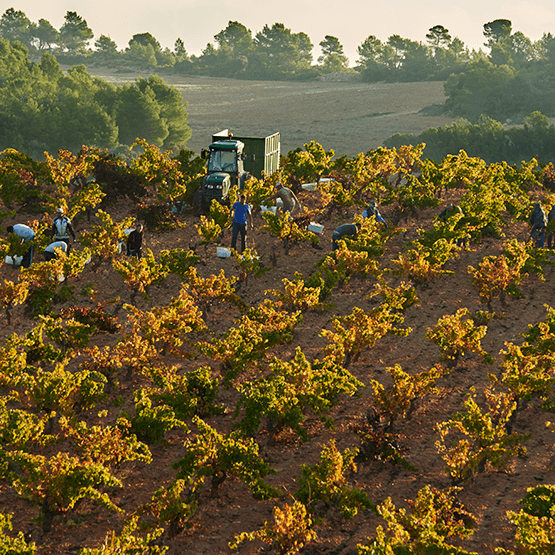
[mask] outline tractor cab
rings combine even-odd
[[[215,172],[225,172],[236,175],[243,172],[243,163],[242,156],[244,144],[239,141],[218,141],[210,145],[207,170],[208,174]]]

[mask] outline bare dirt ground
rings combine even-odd
[[[395,133],[409,133],[418,134],[430,127],[439,127],[451,123],[453,119],[443,116],[426,116],[418,113],[424,108],[445,102],[442,82],[403,83],[315,82],[304,83],[247,81],[201,77],[185,77],[162,75],[163,80],[179,89],[188,105],[189,123],[193,134],[186,147],[197,153],[207,146],[213,133],[226,128],[238,135],[249,136],[265,136],[279,131],[281,135],[281,149],[284,154],[314,140],[328,150],[333,149],[336,155],[353,155],[383,146],[383,141]],[[90,73],[115,84],[134,81],[135,77],[91,68]],[[147,78],[146,74],[139,77]]]
[[[198,153],[213,132],[227,127],[239,134],[263,134],[281,130],[283,152],[313,140],[338,153],[356,154],[376,147],[393,132],[418,132],[448,120],[417,115],[420,108],[443,101],[441,83],[370,85],[347,83],[268,83],[189,78],[176,82],[188,103],[193,137],[189,146]],[[274,445],[264,430],[255,435],[263,457],[278,473],[268,480],[290,493],[297,490],[301,464],[317,464],[322,447],[334,438],[340,451],[361,445],[350,426],[362,424],[373,401],[371,378],[388,384],[387,368],[398,364],[411,374],[428,370],[439,361],[439,349],[425,337],[427,328],[437,325],[438,319],[466,306],[472,313],[485,309],[473,288],[467,267],[477,267],[484,256],[500,254],[506,238],[528,239],[526,225],[516,223],[506,229],[506,237],[473,243],[445,268],[454,272],[417,289],[419,303],[405,312],[405,326],[413,330],[407,337],[386,336],[349,366],[349,371],[368,386],[358,398],[345,398],[331,413],[336,429],[326,430],[318,418],[308,413],[307,427],[312,441],[302,442],[285,437]],[[390,496],[397,507],[405,507],[426,484],[441,489],[452,485],[434,443],[439,439],[436,424],[463,410],[462,403],[474,387],[479,405],[484,406],[483,392],[490,386],[489,373],[501,375],[502,350],[506,341],[520,343],[528,325],[545,319],[545,304],[555,307],[554,268],[546,268],[546,282],[530,276],[523,284],[523,299],[508,298],[505,308],[495,299],[492,308],[502,316],[491,321],[482,347],[495,358],[495,365],[487,365],[476,355],[468,354],[438,384],[439,394],[424,396],[411,418],[398,424],[406,459],[418,470],[412,471],[376,460],[364,462],[348,476],[350,484],[363,490],[375,504]],[[144,503],[148,503],[157,489],[170,483],[176,473],[171,465],[184,456],[183,433],[173,432],[161,443],[151,445],[153,464],[125,463],[116,471],[125,486],[109,490],[111,498],[124,512],[118,515],[86,501],[73,510],[55,517],[47,534],[35,520],[40,510],[4,484],[0,486],[0,509],[13,513],[14,531],[22,531],[38,545],[37,555],[75,555],[82,547],[98,547],[109,530],[121,531],[124,519]],[[513,548],[514,529],[505,513],[520,510],[518,502],[533,485],[555,483],[553,437],[545,425],[550,416],[531,403],[518,414],[513,431],[531,434],[526,458],[513,458],[505,472],[488,469],[463,486],[458,498],[475,517],[474,535],[460,544],[469,551],[492,555],[496,547]],[[207,491],[201,497],[194,527],[170,539],[166,532],[160,540],[169,555],[197,554],[230,555],[228,544],[239,532],[256,530],[272,516],[272,506],[291,501],[287,494],[275,501],[255,501],[242,483],[228,478],[214,497]],[[332,221],[323,221],[322,252],[303,242],[294,246],[287,255],[277,240],[259,229],[264,222],[258,215],[248,241],[271,271],[244,284],[237,292],[250,307],[272,296],[265,291],[282,288],[282,278],[294,279],[295,271],[309,277],[318,261],[329,251],[332,229],[353,219],[353,213],[344,212]],[[374,279],[354,279],[332,292],[333,310],[305,313],[291,343],[271,353],[287,361],[299,345],[309,360],[320,358],[328,342],[319,332],[329,328],[332,316],[349,314],[354,306],[370,311],[380,300],[368,297],[375,285]],[[363,544],[384,522],[368,510],[347,521],[333,508],[319,507],[322,523],[315,527],[318,538],[304,548],[305,555],[356,555],[356,544]],[[73,304],[93,306],[97,302],[130,301],[130,290],[107,262],[96,269],[90,264],[80,276],[68,280],[75,297],[55,309]],[[437,213],[449,202],[457,202],[457,192],[449,192],[438,209],[428,209],[393,232],[379,265],[388,268],[407,242],[416,238],[418,229],[428,229]],[[121,373],[121,388],[87,415],[79,415],[94,424],[99,410],[109,411],[102,423],[111,425],[123,409],[133,412],[133,390],[146,385],[138,373],[130,380]],[[158,259],[161,250],[198,244],[197,218],[188,214],[181,217],[184,227],[168,233],[147,234],[146,245]],[[197,248],[202,260],[197,269],[204,278],[223,269],[227,276],[239,276],[234,258],[217,258],[214,246]],[[137,297],[136,305],[143,311],[167,304],[180,288],[179,279],[171,276],[151,289],[149,301]],[[10,326],[0,314],[0,336],[3,340],[15,331],[21,336],[38,324],[20,308],[14,308]],[[226,331],[240,314],[223,304],[206,316],[210,330]],[[227,414],[206,420],[221,433],[230,430],[236,392],[221,389],[218,401],[229,406]],[[240,555],[268,553],[266,545],[255,542],[242,544],[238,551]],[[185,373],[207,363],[205,359],[186,361],[167,360]],[[308,210],[320,206],[319,193],[302,192],[301,201]],[[131,204],[108,209],[115,222],[130,214]],[[17,271],[4,263],[0,268],[0,279],[17,280]],[[98,295],[94,304],[80,292],[91,282]],[[116,344],[117,335],[98,337],[98,345]],[[78,233],[92,224],[80,220],[75,226]],[[25,222],[23,213],[5,225]],[[123,309],[119,320],[130,330]],[[229,231],[222,242],[229,247]],[[218,375],[218,366],[213,362],[214,375]],[[389,220],[387,206],[381,212]]]
[[[368,386],[360,397],[346,398],[329,414],[335,419],[335,430],[326,430],[318,418],[308,413],[307,426],[311,440],[303,443],[287,436],[272,444],[263,428],[255,437],[261,448],[261,455],[278,473],[268,481],[290,493],[297,490],[301,464],[317,464],[322,448],[333,438],[340,451],[361,445],[349,426],[364,424],[366,412],[373,403],[371,379],[388,384],[387,368],[397,364],[411,374],[428,370],[439,361],[439,349],[425,337],[426,329],[435,325],[441,317],[465,307],[474,312],[485,309],[473,288],[466,268],[478,265],[484,256],[500,254],[504,239],[487,239],[471,246],[446,266],[455,274],[443,276],[416,290],[421,302],[406,311],[404,325],[413,329],[407,337],[385,336],[349,366],[349,371]],[[418,470],[412,471],[373,459],[360,464],[357,471],[348,474],[349,483],[365,491],[375,504],[390,496],[397,507],[405,507],[426,484],[439,489],[452,485],[434,443],[438,440],[436,424],[463,410],[462,403],[473,387],[480,405],[484,406],[483,391],[490,385],[489,374],[501,375],[501,352],[506,341],[520,343],[528,325],[546,318],[544,304],[555,305],[555,293],[551,284],[555,274],[553,268],[547,268],[545,283],[531,276],[523,285],[524,299],[508,299],[504,308],[495,300],[492,307],[502,317],[491,321],[482,347],[495,358],[495,365],[486,365],[476,354],[465,355],[456,367],[438,383],[439,394],[424,396],[411,418],[397,424],[406,458]],[[172,465],[184,455],[183,432],[173,432],[161,443],[151,444],[153,464],[125,463],[117,471],[125,486],[109,490],[112,499],[124,512],[120,514],[111,513],[90,502],[82,502],[76,509],[55,517],[50,531],[44,535],[35,520],[39,509],[5,486],[0,487],[0,507],[14,513],[14,530],[24,532],[38,545],[37,555],[75,554],[83,547],[98,547],[109,530],[121,531],[123,520],[176,475]],[[555,483],[553,435],[544,427],[550,416],[532,403],[520,412],[514,424],[514,432],[531,434],[526,459],[514,458],[504,473],[488,469],[463,486],[458,498],[475,517],[474,535],[460,545],[482,555],[493,555],[496,547],[512,548],[515,529],[507,519],[507,510],[519,511],[518,503],[530,486]],[[159,543],[169,547],[168,555],[197,554],[230,555],[228,544],[240,532],[253,531],[272,518],[272,506],[292,501],[287,495],[276,501],[255,501],[242,483],[228,478],[214,497],[207,490],[201,497],[194,528],[171,538],[164,534]],[[271,270],[259,278],[251,278],[237,292],[250,307],[272,296],[265,293],[270,288],[281,289],[283,278],[294,279],[295,271],[310,276],[316,263],[329,251],[331,232],[339,223],[352,221],[353,214],[343,213],[332,222],[324,221],[321,252],[302,242],[286,253],[276,239],[259,229],[263,221],[258,215],[248,240]],[[328,341],[319,332],[329,328],[332,315],[349,315],[354,305],[368,311],[380,301],[367,296],[373,291],[375,279],[353,279],[332,293],[333,310],[305,313],[291,343],[276,349],[272,354],[288,361],[299,345],[309,360],[320,358]],[[323,522],[314,528],[319,536],[302,550],[307,555],[356,555],[356,544],[363,544],[384,522],[368,510],[362,511],[351,521],[341,517],[337,509],[321,507],[317,511]],[[97,291],[97,303],[117,299],[129,303],[131,293],[119,275],[106,263],[95,269],[90,264],[79,277],[70,279],[68,285],[74,287],[75,298],[55,309],[72,304],[91,304],[78,292],[91,282]],[[107,409],[104,425],[114,422],[122,409],[133,413],[132,391],[147,384],[137,372],[129,382],[122,371],[120,386],[107,401],[81,417],[97,424],[94,414]],[[197,218],[187,214],[182,217],[183,228],[165,234],[147,234],[147,245],[158,259],[161,249],[198,244]],[[423,211],[418,219],[407,222],[391,238],[379,265],[389,267],[407,241],[416,238],[418,228],[428,229],[440,208]],[[217,258],[214,246],[197,249],[202,258],[198,267],[200,275],[209,276],[223,269],[227,276],[239,276],[234,258]],[[135,304],[143,311],[167,304],[180,288],[179,281],[174,276],[151,288],[148,302],[139,296]],[[238,395],[222,387],[218,401],[230,407],[227,414],[205,419],[222,434],[231,428],[233,407]],[[37,325],[19,308],[13,309],[11,327],[2,316],[0,332],[3,339],[15,331],[21,335]],[[208,328],[224,332],[240,314],[225,304],[207,314]],[[260,542],[246,543],[237,550],[240,555],[268,553],[267,547]],[[201,358],[189,361],[167,360],[185,372],[211,362]],[[307,210],[320,206],[319,192],[304,192],[300,198]],[[527,239],[526,225],[516,224],[506,229],[506,238]],[[17,279],[16,270],[4,264],[0,270],[0,279]],[[128,214],[131,205],[109,210],[116,222]],[[115,344],[120,335],[98,337],[99,345]],[[449,192],[444,203],[457,201],[457,195]],[[120,310],[120,319],[128,331],[124,310]],[[89,224],[77,222],[78,233]],[[222,242],[229,247],[229,231]],[[387,206],[381,212],[389,220]],[[212,363],[215,376],[219,367]]]

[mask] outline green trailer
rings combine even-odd
[[[276,171],[279,167],[281,151],[280,146],[280,133],[277,132],[271,135],[263,137],[251,137],[232,135],[233,140],[239,141],[243,143],[244,165],[244,170],[250,173],[258,179],[262,179],[262,171],[266,175],[270,175]],[[225,140],[230,136],[228,128],[213,135],[211,140],[214,142]]]

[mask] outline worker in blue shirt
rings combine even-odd
[[[371,216],[374,216],[376,220],[381,223],[386,227],[388,227],[388,225],[378,210],[376,201],[372,200],[369,203],[367,208],[363,211],[362,215],[363,219]]]
[[[247,225],[248,221],[252,230],[253,227],[252,215],[250,206],[246,202],[246,195],[242,194],[239,201],[235,202],[232,207],[233,218],[232,223],[232,235],[231,248],[236,250],[237,237],[240,233],[241,236],[241,254],[245,249],[246,245]]]

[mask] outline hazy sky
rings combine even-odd
[[[188,53],[199,55],[218,32],[226,28],[229,21],[238,21],[251,30],[253,36],[267,25],[282,23],[294,33],[305,32],[315,47],[313,51],[315,62],[319,54],[318,44],[327,35],[337,36],[352,64],[357,58],[357,47],[371,34],[383,41],[395,34],[412,40],[425,42],[427,30],[435,25],[442,25],[448,29],[452,37],[458,37],[470,48],[480,49],[484,43],[483,24],[496,19],[508,19],[512,21],[513,31],[519,31],[535,42],[546,32],[555,33],[555,2],[548,0],[509,1],[503,0],[468,0],[458,3],[435,0],[408,1],[378,0],[373,2],[366,0],[261,0],[56,0],[0,0],[0,10],[2,14],[9,8],[23,11],[31,21],[37,23],[39,19],[46,19],[59,31],[67,11],[73,11],[85,19],[97,38],[101,35],[109,36],[121,49],[125,48],[134,34],[149,32],[165,47],[172,49],[176,39],[181,37]]]

